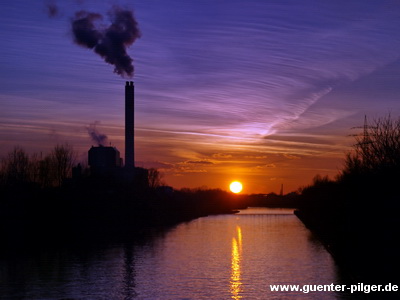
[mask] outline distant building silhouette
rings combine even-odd
[[[78,165],[73,167],[72,170],[72,179],[74,180],[78,180],[82,178],[82,171],[83,171],[82,167],[80,163],[78,163]]]

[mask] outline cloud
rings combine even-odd
[[[46,11],[49,17],[53,18],[57,17],[60,13],[58,6],[55,1],[48,0],[45,4]]]
[[[265,169],[272,168],[276,168],[276,165],[272,163],[270,164],[262,165],[258,165],[255,167],[253,168],[258,169]]]
[[[284,157],[289,159],[292,160],[296,159],[300,159],[300,157],[295,155],[289,154],[285,154],[287,153],[283,154]]]
[[[166,162],[156,161],[148,161],[140,162],[141,161],[137,162],[137,165],[142,165],[147,168],[163,169],[167,170],[172,169],[174,168],[174,164]]]
[[[206,160],[189,160],[191,161],[186,161],[182,164],[187,164],[202,165],[213,165],[214,163],[210,161]]]
[[[220,159],[228,159],[234,157],[230,154],[220,153],[216,153],[212,155],[213,158]]]
[[[175,171],[181,173],[207,173],[208,171],[204,169],[194,169],[182,167],[178,167]]]
[[[265,159],[269,156],[266,155],[258,156],[249,155],[251,156],[248,155],[246,156],[245,157],[245,158],[254,159]]]
[[[314,111],[337,87],[369,74],[399,57],[399,43],[397,29],[400,24],[397,14],[382,10],[375,11],[374,5],[357,2],[350,14],[335,4],[310,1],[300,4],[278,4],[271,9],[261,1],[257,4],[266,9],[255,9],[249,5],[246,9],[236,4],[219,4],[230,9],[228,14],[214,19],[204,19],[195,14],[187,23],[188,27],[172,40],[160,35],[163,42],[163,55],[159,55],[156,62],[151,60],[150,54],[146,54],[146,66],[165,65],[163,72],[167,73],[160,90],[154,91],[154,97],[158,110],[173,115],[176,124],[196,124],[202,131],[226,141],[234,139],[239,143],[246,138],[260,139],[265,136],[289,130],[297,132],[339,120],[345,116],[347,110],[337,107],[337,113],[332,114],[327,110]],[[154,71],[154,79],[158,79],[160,75]],[[186,12],[177,7],[177,14]],[[241,17],[240,22],[235,18],[237,14]],[[160,95],[165,86],[164,98]]]

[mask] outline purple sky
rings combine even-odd
[[[243,180],[246,192],[278,192],[283,182],[286,192],[311,182],[312,177],[317,174],[334,176],[341,167],[344,154],[354,141],[347,135],[357,133],[352,127],[362,125],[365,113],[370,120],[390,113],[397,118],[400,114],[400,2],[379,0],[346,1],[192,0],[94,1],[77,0],[51,1],[5,0],[0,3],[1,32],[0,63],[0,156],[18,144],[30,152],[48,152],[55,144],[69,142],[77,150],[81,159],[86,159],[87,151],[93,143],[86,129],[96,123],[96,129],[123,153],[124,125],[124,86],[126,80],[134,80],[136,88],[136,165],[147,167],[156,166],[163,172],[166,183],[178,187],[219,187],[225,189],[231,180]],[[84,10],[104,15],[103,24],[108,25],[107,13],[114,4],[133,10],[142,35],[127,51],[134,60],[135,74],[133,78],[123,78],[113,72],[113,68],[92,51],[74,44],[71,29],[71,21],[77,11]],[[54,8],[50,17],[48,7]]]

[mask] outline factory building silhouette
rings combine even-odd
[[[123,166],[122,158],[120,157],[120,153],[117,148],[113,147],[108,147],[101,145],[96,147],[92,146],[88,153],[88,162],[92,174],[111,174],[115,173],[120,168]]]
[[[116,147],[100,145],[91,147],[88,152],[88,162],[90,169],[91,175],[99,177],[106,176],[112,176],[125,181],[135,181],[142,184],[148,184],[147,178],[148,174],[146,169],[135,167],[134,146],[134,106],[135,98],[133,81],[127,81],[125,87],[125,162],[120,156],[119,150]]]

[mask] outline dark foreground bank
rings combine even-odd
[[[1,192],[0,207],[0,232],[5,244],[23,243],[31,245],[40,240],[48,240],[52,242],[81,239],[107,239],[129,234],[136,234],[151,228],[169,226],[203,216],[212,214],[229,213],[238,203],[229,193],[219,190],[196,190],[176,191],[169,188],[163,188],[151,189],[110,180],[88,179],[79,182],[57,188],[39,188],[34,185],[23,185],[3,188]]]
[[[131,182],[121,181],[114,177],[103,178],[88,177],[75,181],[68,181],[60,187],[50,187],[44,188],[32,183],[21,183],[11,186],[1,186],[0,191],[0,233],[5,245],[12,247],[19,244],[24,244],[30,247],[36,244],[51,243],[62,243],[80,241],[91,241],[102,240],[107,241],[133,235],[142,235],[151,230],[157,230],[208,215],[223,214],[228,214],[249,206],[294,207],[297,200],[297,194],[290,194],[283,196],[273,194],[265,195],[238,195],[218,189],[187,189],[175,190],[170,187],[161,186],[153,188],[135,181]]]
[[[399,215],[400,207],[400,119],[394,120],[389,116],[375,120],[372,124],[364,123],[364,132],[356,137],[356,143],[353,148],[346,156],[343,169],[333,180],[326,177],[316,176],[312,184],[302,189],[298,209],[295,213],[303,223],[319,237],[336,261],[353,279],[356,283],[377,284],[386,284],[391,283],[400,286],[400,219]],[[378,293],[374,299],[386,299],[387,294]],[[395,297],[389,299],[400,299],[398,292]]]
[[[379,196],[372,190],[359,189],[353,185],[352,188],[358,189],[358,194],[349,193],[347,189],[343,189],[343,183],[333,182],[326,182],[303,193],[300,208],[295,211],[296,216],[320,239],[352,284],[386,285],[390,284],[400,286],[400,246],[398,242],[400,234],[400,225],[397,206],[399,202],[388,194]],[[400,292],[392,293],[372,292],[366,295],[366,299],[400,299]]]

